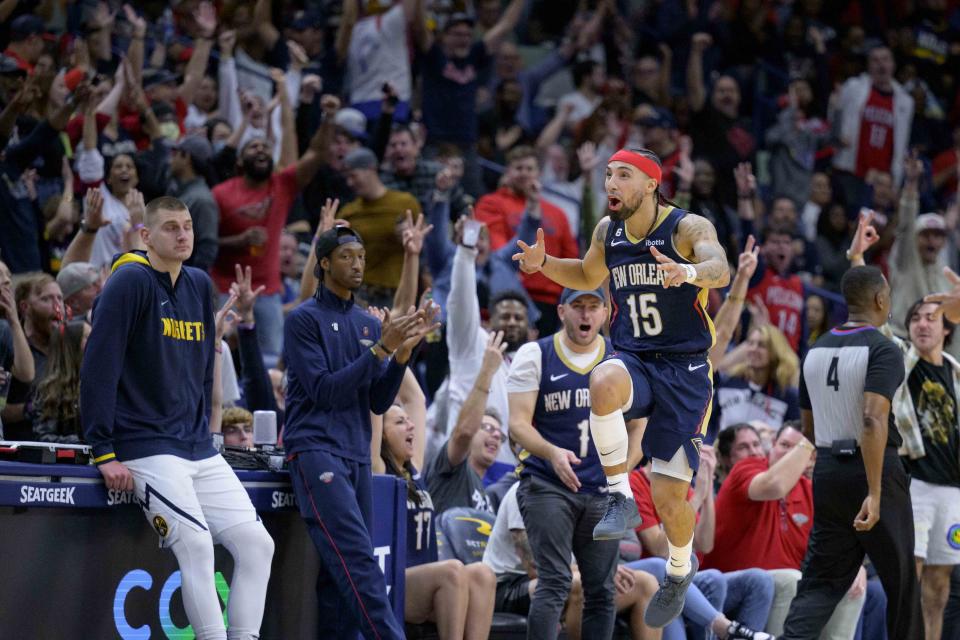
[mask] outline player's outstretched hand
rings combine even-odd
[[[658,264],[657,269],[664,274],[663,284],[664,288],[677,287],[687,282],[690,271],[694,269],[693,265],[681,264],[676,262],[663,254],[651,245],[650,250]],[[695,278],[695,269],[693,272]]]
[[[856,531],[861,532],[870,531],[879,520],[880,510],[880,497],[869,494],[864,500],[860,509],[856,516],[853,524]]]
[[[542,228],[538,228],[536,238],[535,244],[531,246],[521,240],[516,241],[521,252],[513,255],[512,260],[520,262],[519,266],[522,272],[530,274],[540,272],[545,261],[545,246],[544,233]]]
[[[134,487],[133,476],[127,467],[117,460],[112,460],[98,466],[100,472],[104,479],[106,487],[111,490],[128,491],[133,491]]]
[[[569,489],[573,492],[577,492],[581,484],[572,468],[572,465],[579,465],[582,461],[571,451],[555,446],[550,457],[550,461],[556,475],[564,484]]]

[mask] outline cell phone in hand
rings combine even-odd
[[[483,223],[473,219],[465,219],[463,227],[463,233],[462,244],[470,248],[476,247],[483,224]]]

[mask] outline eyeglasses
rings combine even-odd
[[[506,435],[500,428],[493,424],[484,422],[485,423],[481,423],[481,429],[485,432],[492,434],[496,434],[499,438],[501,442],[506,441],[507,438]]]

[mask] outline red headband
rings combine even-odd
[[[656,180],[659,186],[661,182],[661,167],[653,160],[648,157],[626,149],[620,149],[609,159],[608,163],[616,161],[627,163],[637,168],[646,174],[651,178]]]

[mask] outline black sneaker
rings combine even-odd
[[[682,611],[685,601],[685,594],[699,568],[699,564],[696,555],[691,554],[691,568],[688,574],[681,578],[667,574],[656,593],[648,605],[644,613],[644,620],[647,625],[653,628],[663,628],[679,616]]]
[[[622,539],[628,529],[634,529],[642,523],[634,498],[627,498],[618,491],[609,495],[605,514],[593,529],[593,540],[617,540]]]
[[[740,622],[732,621],[727,630],[727,640],[776,640],[776,637],[768,633],[761,631],[755,631],[743,625]]]

